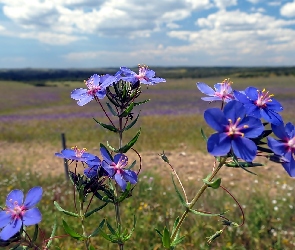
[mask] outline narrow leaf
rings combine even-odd
[[[55,216],[55,220],[51,234],[48,243],[47,241],[46,249],[49,249],[50,245],[51,246],[53,239],[53,238],[55,235],[57,228],[57,220]]]
[[[201,128],[201,134],[204,140],[207,141],[208,141],[208,138],[205,134],[203,130],[203,128]]]
[[[135,165],[136,164],[136,160],[134,160],[132,164],[127,168],[128,170],[132,169]]]
[[[77,240],[84,240],[85,237],[74,231],[74,229],[73,229],[67,224],[65,220],[62,220],[63,225],[65,232],[71,236],[73,238]]]
[[[98,227],[89,235],[89,239],[90,237],[94,237],[98,235],[101,231],[104,225],[105,221],[105,219],[103,219],[100,223]]]
[[[107,226],[111,233],[113,235],[117,236],[117,233],[113,227],[109,224],[107,220],[106,221]]]
[[[111,112],[114,116],[118,116],[117,112],[113,109],[111,105],[107,102],[106,104]]]
[[[163,233],[162,242],[164,247],[169,249],[171,244],[170,243],[170,234],[167,228],[165,226]]]
[[[121,153],[125,153],[135,144],[138,139],[139,136],[141,132],[141,128],[137,133],[131,140],[130,142],[129,142],[124,146],[117,151],[114,152]]]
[[[74,217],[80,217],[78,214],[65,210],[61,207],[60,206],[58,203],[59,202],[54,201],[54,204],[57,209],[61,212],[65,213],[67,215]]]
[[[193,212],[191,213],[198,215],[211,217],[218,216],[225,214],[225,213],[220,214],[206,213],[191,209],[189,209],[189,212]]]
[[[106,203],[102,205],[101,206],[96,208],[91,211],[86,213],[85,216],[85,218],[89,217],[89,216],[98,211],[105,207],[108,203]]]
[[[181,204],[185,207],[187,207],[187,203],[186,202],[179,191],[176,185],[172,174],[171,177],[172,175],[172,180],[174,187],[179,199],[180,199]]]
[[[157,228],[156,228],[155,227],[155,231],[159,234],[162,239],[163,235]]]
[[[134,103],[134,106],[136,106],[146,103],[150,101],[150,99],[146,99],[146,100],[140,102]]]
[[[125,117],[129,115],[132,110],[134,106],[134,105],[133,101],[124,111],[124,112],[119,115],[119,117]]]
[[[119,130],[115,127],[111,125],[105,124],[96,120],[97,119],[93,118],[96,122],[104,128],[110,130],[112,132],[113,132],[117,133],[118,131]]]
[[[175,247],[176,246],[182,242],[185,238],[187,236],[183,236],[178,238],[177,238],[172,242],[171,246]]]
[[[218,189],[220,186],[221,182],[221,178],[219,178],[215,180],[209,182],[207,179],[208,178],[204,179],[203,178],[203,182],[209,186],[207,187],[210,187],[214,189]]]
[[[32,242],[35,242],[36,241],[38,236],[39,228],[38,224],[35,225],[34,233],[32,238]]]
[[[128,130],[133,127],[136,123],[139,117],[140,113],[139,113],[135,119],[127,126],[124,128],[125,131]]]

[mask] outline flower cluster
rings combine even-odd
[[[232,90],[231,85],[233,83],[226,79],[221,83],[214,84],[215,91],[205,83],[199,82],[197,84],[198,89],[210,97],[202,97],[202,100],[209,101],[222,101],[221,109],[215,108],[210,108],[204,112],[204,118],[208,125],[218,132],[211,135],[207,142],[207,149],[209,153],[215,156],[221,156],[238,158],[251,163],[259,153],[266,152],[263,147],[257,146],[261,144],[261,140],[268,135],[263,125],[271,124],[271,130],[280,140],[276,140],[271,137],[267,137],[269,149],[274,153],[267,158],[281,161],[284,168],[290,176],[295,177],[295,162],[294,158],[295,148],[295,133],[294,124],[288,123],[284,127],[283,118],[277,113],[283,110],[282,105],[272,97],[274,96],[264,89],[260,90],[254,87],[249,87],[242,91]],[[267,122],[263,124],[260,120],[262,117]]]

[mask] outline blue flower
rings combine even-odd
[[[152,70],[148,69],[148,67],[144,65],[145,66],[138,65],[139,69],[139,73],[138,74],[126,67],[120,67],[120,71],[119,72],[123,73],[124,76],[121,77],[122,80],[130,82],[133,84],[134,84],[139,81],[144,84],[151,85],[153,85],[162,82],[166,82],[166,80],[162,78],[155,77],[155,72]],[[118,74],[119,73],[115,74],[118,75]]]
[[[109,177],[113,178],[121,188],[124,192],[125,191],[127,183],[125,182],[129,182],[132,184],[136,184],[137,182],[137,175],[134,171],[126,169],[124,168],[127,166],[128,162],[128,157],[123,154],[116,154],[113,159],[106,149],[102,146],[100,149],[103,158],[102,165],[103,169],[108,173]]]
[[[38,208],[35,207],[37,203],[41,200],[42,196],[42,188],[37,186],[29,190],[25,199],[23,203],[24,195],[21,190],[12,190],[8,195],[6,199],[6,206],[3,211],[0,212],[0,228],[3,228],[0,234],[0,239],[7,240],[13,236],[20,231],[22,225],[28,226],[32,225],[37,224],[42,220],[42,216]]]
[[[87,162],[88,168],[85,168],[84,171],[84,175],[88,177],[88,178],[92,178],[97,176],[101,166],[101,161],[96,155],[95,159],[92,160],[88,160]]]
[[[225,105],[223,112],[217,108],[213,108],[209,109],[204,112],[204,117],[206,121],[211,127],[218,132],[209,137],[207,144],[207,149],[209,153],[215,156],[224,156],[228,154],[232,150],[235,155],[240,158],[248,162],[252,162],[256,155],[257,151],[257,147],[255,143],[247,138],[253,138],[257,137],[262,133],[264,129],[262,124],[260,120],[254,117],[246,116],[246,111],[242,103],[234,100]]]
[[[195,83],[200,91],[204,94],[208,95],[210,97],[202,97],[201,99],[205,101],[211,101],[209,102],[215,101],[222,100],[220,101],[228,102],[234,99],[231,86],[232,82],[227,79],[225,79],[222,83],[218,83],[214,85],[215,90],[214,90],[206,84],[202,82]]]
[[[273,125],[272,124],[272,128],[273,132],[280,140],[273,139],[272,137],[268,137],[268,145],[271,150],[277,155],[282,157],[284,159],[282,164],[284,168],[291,177],[295,177],[295,162],[294,158],[295,150],[295,128],[293,124],[289,122],[285,126],[282,122],[279,126]]]
[[[82,88],[76,89],[71,92],[71,98],[78,101],[77,103],[79,106],[83,106],[88,103],[96,97],[100,99],[103,99],[106,95],[106,88],[113,84],[113,82],[117,82],[117,78],[108,74],[101,76],[94,74],[88,79],[85,83],[88,89],[84,89]]]
[[[96,156],[92,154],[84,152],[87,150],[86,148],[80,149],[76,146],[69,149],[65,149],[63,150],[59,153],[55,153],[55,156],[66,159],[70,160],[86,162],[90,161],[90,164],[95,165],[95,162],[96,160],[100,162],[99,158]]]
[[[234,91],[234,95],[237,100],[243,103],[246,109],[248,115],[253,116],[257,118],[264,118],[268,122],[273,124],[278,125],[282,122],[282,118],[277,112],[284,110],[282,106],[279,102],[272,98],[273,95],[270,95],[268,91],[266,93],[265,89],[261,91],[254,87],[247,87],[244,92]]]

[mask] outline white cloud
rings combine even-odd
[[[282,6],[280,10],[281,15],[287,17],[294,17],[295,15],[295,1],[291,2],[289,2]]]
[[[281,5],[281,1],[274,1],[266,3],[270,6],[274,7],[279,6]]]
[[[262,0],[246,0],[249,2],[253,4],[256,4],[260,2]]]
[[[226,9],[226,7],[234,6],[237,5],[237,0],[214,0],[214,2],[217,8],[222,9]]]
[[[6,30],[4,29],[6,28],[0,25],[0,31]]]

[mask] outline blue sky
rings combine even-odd
[[[295,0],[147,0],[0,0],[0,68],[85,68],[131,66],[142,64],[153,66],[295,66]]]

